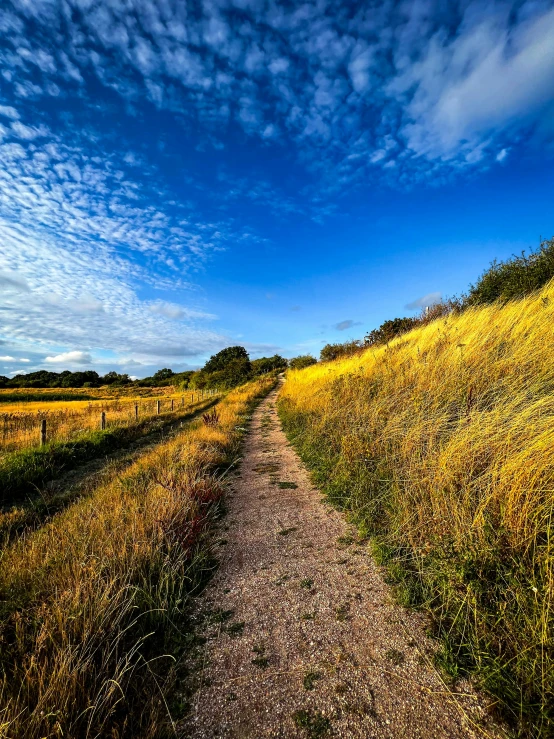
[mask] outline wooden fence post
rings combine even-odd
[[[194,392],[192,392],[191,395],[191,404],[195,403],[194,402]]]
[[[174,409],[174,401],[175,400],[171,399],[171,411],[175,410]]]
[[[101,414],[101,430],[105,430],[106,426],[106,415],[105,411],[102,411]]]
[[[45,418],[41,421],[40,442],[41,446],[42,446],[46,444],[46,433],[47,423]]]
[[[135,404],[135,419],[138,419],[139,415],[139,408],[138,404]]]
[[[184,396],[182,396],[181,401],[181,407],[183,407],[184,406],[184,402],[185,400]]]
[[[157,414],[160,414],[160,404],[161,404],[160,400],[157,400]]]

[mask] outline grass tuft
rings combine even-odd
[[[318,739],[326,735],[330,732],[331,724],[329,719],[319,712],[303,709],[294,712],[292,719],[297,727],[305,730],[307,739]]]

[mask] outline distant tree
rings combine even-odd
[[[324,362],[334,360],[344,356],[349,356],[354,354],[362,348],[363,348],[363,343],[359,340],[353,340],[342,343],[328,344],[323,347],[320,352],[320,361]]]
[[[113,383],[117,381],[119,377],[118,373],[114,371],[111,371],[107,373],[101,378],[102,384],[108,385]]]
[[[131,380],[128,374],[120,374],[114,371],[111,371],[98,380],[103,384],[112,385],[114,384],[118,386],[131,383]]]
[[[1,376],[0,374],[0,388],[1,388],[7,387],[8,381],[9,383],[9,378],[5,376]]]
[[[247,381],[250,379],[252,368],[249,358],[236,358],[228,362],[222,371],[224,385],[229,388],[234,387]],[[212,388],[215,383],[213,382],[209,384]]]
[[[154,383],[166,383],[176,374],[172,370],[168,368],[158,370],[152,377]]]
[[[196,373],[192,370],[182,372],[178,373],[174,373],[170,379],[170,383],[174,386],[182,389],[186,389],[189,387],[189,383],[192,377]]]
[[[242,359],[249,360],[248,354],[245,348],[241,346],[234,346],[230,347],[227,347],[211,357],[202,368],[204,372],[213,372],[223,370],[230,361],[237,359]]]
[[[317,360],[313,356],[309,355],[301,355],[290,360],[288,364],[291,369],[302,369],[317,363]]]

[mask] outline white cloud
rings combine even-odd
[[[0,116],[4,116],[13,120],[18,120],[20,116],[17,110],[13,106],[8,106],[0,105]]]
[[[498,162],[503,162],[507,157],[509,152],[509,148],[502,148],[498,154],[497,153],[496,160]]]
[[[47,356],[45,359],[45,363],[70,365],[75,364],[84,365],[89,364],[93,361],[90,353],[75,350],[73,351],[64,352],[54,356]]]
[[[19,276],[15,274],[6,272],[0,272],[0,285],[5,289],[9,288],[26,292],[30,289],[26,281]]]
[[[157,301],[149,305],[149,310],[153,313],[175,320],[188,319],[216,319],[215,315],[206,313],[199,311],[192,310],[184,306],[164,301]]]
[[[269,64],[269,69],[271,73],[275,75],[283,73],[287,71],[289,67],[289,63],[288,59],[282,58],[277,58],[272,60]]]
[[[402,130],[409,146],[415,153],[431,158],[452,158],[475,151],[494,134],[498,134],[516,122],[528,123],[537,118],[547,105],[551,104],[554,94],[554,56],[551,51],[554,34],[554,8],[511,26],[507,5],[495,13],[492,7],[487,15],[475,14],[475,6],[469,6],[459,33],[450,39],[443,30],[437,31],[422,51],[420,60],[413,64],[404,63],[405,69],[387,85],[389,93],[405,101],[405,123]]]
[[[36,127],[26,125],[17,120],[11,123],[11,129],[16,137],[25,140],[32,140],[38,137],[43,137],[48,134],[48,130],[44,126]]]
[[[14,357],[7,355],[5,356],[0,356],[0,361],[6,362],[10,362],[15,361]]]
[[[379,176],[369,165],[383,159],[383,137],[391,136],[409,153],[389,168],[386,177],[421,180],[427,175],[436,178],[439,168],[477,167],[507,145],[517,132],[528,134],[538,125],[552,133],[548,108],[554,97],[554,56],[551,52],[554,23],[552,3],[498,0],[493,4],[455,3],[442,10],[426,3],[361,5],[352,13],[342,13],[328,3],[278,5],[240,1],[240,25],[233,7],[209,2],[190,15],[186,3],[171,4],[137,0],[127,5],[110,0],[103,3],[81,2],[79,14],[68,16],[59,3],[40,3],[40,12],[30,11],[30,3],[18,4],[9,24],[0,25],[7,47],[0,55],[6,80],[12,85],[14,94],[28,101],[42,95],[86,96],[85,76],[93,74],[98,82],[133,107],[149,101],[156,107],[172,111],[213,141],[232,118],[249,135],[294,147],[300,162],[316,175],[321,189],[342,189],[350,183],[363,182],[367,173]],[[41,124],[19,122],[16,107],[2,105],[0,111],[16,122],[13,132],[25,141],[45,134]],[[40,32],[30,33],[29,17]]]

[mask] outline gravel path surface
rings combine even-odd
[[[275,406],[276,390],[265,399],[254,415],[240,470],[229,497],[228,514],[223,523],[220,569],[199,602],[199,614],[207,640],[201,656],[200,687],[192,696],[192,711],[179,728],[181,737],[236,737],[240,739],[270,737],[416,737],[435,738],[500,736],[490,724],[484,702],[466,683],[447,688],[431,664],[436,644],[426,636],[424,619],[394,604],[390,592],[365,545],[359,545],[343,516],[325,503],[281,429]]]

